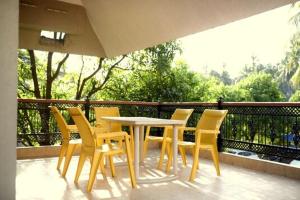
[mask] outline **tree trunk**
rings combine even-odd
[[[51,138],[49,128],[50,113],[50,109],[47,107],[51,104],[43,104],[39,108],[38,107],[41,120],[41,133],[45,134],[44,141],[43,139],[40,143],[40,145],[51,145]]]
[[[41,95],[40,86],[38,77],[37,72],[36,62],[34,52],[33,50],[28,50],[29,56],[30,56],[31,72],[34,88],[34,94],[37,99],[51,99],[52,97],[52,86],[53,82],[58,76],[60,70],[63,65],[67,59],[69,55],[70,54],[66,54],[64,58],[59,62],[57,68],[52,76],[52,64],[53,52],[48,52],[47,64],[46,69],[46,78],[45,89],[46,89],[43,93],[43,95]],[[50,145],[51,143],[51,137],[49,127],[50,114],[50,110],[48,107],[50,104],[47,103],[37,107],[40,117],[41,128],[40,131],[41,133],[45,134],[43,140],[39,142],[41,146],[42,145]]]

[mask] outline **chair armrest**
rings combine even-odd
[[[184,130],[187,131],[196,131],[196,128],[194,127],[184,127]]]
[[[67,128],[69,131],[74,132],[78,132],[78,129],[76,125],[68,125]]]
[[[111,139],[115,138],[128,136],[127,135],[127,133],[125,132],[108,132],[110,133],[96,134],[95,133],[95,137],[98,139]]]
[[[155,125],[153,126],[147,126],[148,129],[148,127],[153,128],[160,128],[173,129],[173,126],[167,125],[162,126],[164,125],[159,126],[161,125]],[[186,128],[187,127],[183,126],[178,127],[177,125],[178,129],[182,129],[186,130]]]
[[[221,132],[218,130],[210,130],[200,129],[196,132],[198,132],[206,134],[218,134]]]

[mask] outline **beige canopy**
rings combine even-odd
[[[103,57],[112,57],[153,46],[161,43],[228,23],[295,2],[295,0],[65,0],[61,1],[49,0],[21,0],[20,5],[20,28],[19,47],[33,49],[50,51],[65,52]],[[59,35],[57,41],[40,35],[42,30],[47,31],[62,32],[66,35]]]

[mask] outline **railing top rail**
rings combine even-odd
[[[52,99],[17,99],[18,103],[43,103],[47,104],[52,103],[60,103],[64,104],[64,103],[68,104],[66,103],[79,104],[83,104],[86,102],[82,100],[68,100]]]
[[[69,100],[51,99],[17,99],[20,104],[20,102],[25,103],[42,103],[47,104],[52,103],[71,104],[85,104],[88,102],[85,100]],[[156,106],[160,104],[157,102],[151,102],[133,101],[101,101],[92,100],[88,101],[90,105],[94,104],[114,105],[118,104],[121,105],[149,105]]]
[[[204,102],[154,102],[132,101],[105,101],[91,100],[90,99],[89,104],[94,105],[92,104],[114,105],[118,104],[119,105],[134,105],[155,106],[160,106],[158,105],[167,106],[209,106],[213,107],[214,106],[218,106],[218,103]],[[286,106],[291,107],[300,107],[300,102],[222,102],[222,106],[235,106],[239,107],[246,106],[253,106],[274,107],[282,107]],[[71,100],[49,99],[18,99],[17,98],[18,102],[29,103],[43,103],[47,104],[52,103],[73,104],[85,104],[88,102],[84,100]]]
[[[167,106],[217,106],[217,103],[203,102],[153,102],[133,101],[110,101],[92,100],[88,100],[89,104],[93,105],[94,104],[113,105],[132,105],[151,106],[160,106],[158,105]],[[71,104],[85,104],[88,102],[85,100],[70,100],[50,99],[18,99],[18,102],[27,103],[36,103],[47,104],[52,103]]]
[[[92,104],[96,104],[113,105],[139,105],[144,106],[142,105],[147,106],[157,106],[160,104],[157,102],[151,102],[135,101],[102,101],[92,100],[88,102],[92,105]]]
[[[252,106],[269,107],[296,107],[300,106],[300,102],[222,102],[222,106],[234,106],[238,107],[247,106]]]
[[[160,102],[159,105],[166,106],[203,106],[214,107],[218,106],[218,103],[206,102]]]

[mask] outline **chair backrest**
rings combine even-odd
[[[96,126],[99,127],[106,129],[109,132],[118,132],[122,131],[122,125],[119,123],[112,123],[105,120],[101,119],[101,117],[120,117],[119,108],[117,107],[94,107],[96,120]]]
[[[204,147],[208,145],[210,146],[212,145],[216,145],[217,138],[218,132],[223,121],[228,111],[229,110],[217,110],[205,109],[198,122],[196,129],[197,134],[196,135],[195,142]],[[216,134],[212,134],[201,132],[201,128],[203,130],[209,130],[216,131]]]
[[[195,109],[176,109],[172,115],[171,118],[173,120],[183,120],[185,122],[183,126],[185,127],[188,120],[194,110]],[[167,137],[171,137],[173,133],[172,131],[174,130],[171,129],[166,129],[163,131],[167,131]],[[181,129],[177,131],[179,132],[178,133],[179,139],[183,140],[182,135],[184,131],[185,130]]]
[[[50,108],[55,118],[58,125],[59,130],[60,129],[62,136],[63,139],[68,140],[70,139],[70,131],[68,131],[67,127],[68,125],[65,120],[61,113],[59,111],[57,107],[55,106],[50,106]]]
[[[196,130],[200,129],[209,130],[219,130],[222,123],[228,111],[229,110],[219,110],[205,109],[199,120],[197,124]]]
[[[68,110],[78,129],[80,136],[82,140],[82,144],[85,146],[91,147],[95,147],[96,146],[96,142],[93,135],[92,127],[91,127],[89,122],[88,121],[80,108],[76,107],[66,109]]]
[[[185,125],[186,124],[189,118],[194,110],[195,109],[176,109],[172,115],[171,118],[173,120],[183,120],[185,121]]]

